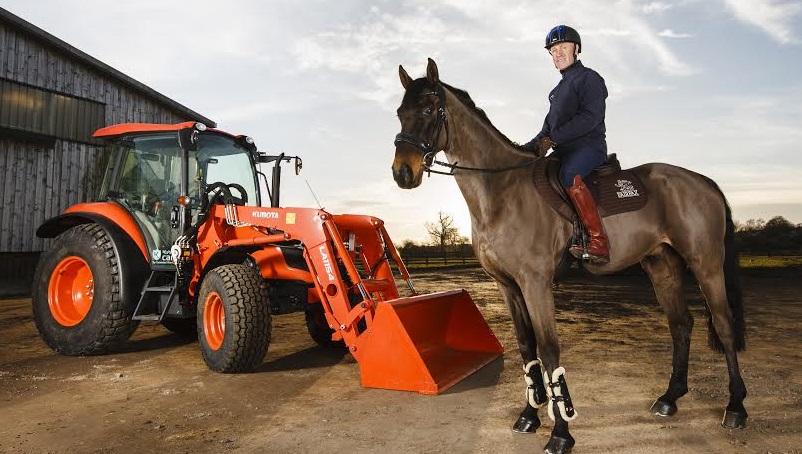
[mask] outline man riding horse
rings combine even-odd
[[[549,31],[545,41],[545,47],[551,55],[555,67],[562,75],[562,79],[549,94],[550,109],[544,121],[542,129],[531,141],[522,146],[526,149],[531,150],[539,156],[545,155],[549,149],[554,148],[553,155],[561,161],[560,181],[570,197],[577,212],[588,233],[587,252],[593,262],[609,262],[608,244],[597,210],[595,200],[581,180],[606,161],[607,149],[605,137],[605,100],[608,94],[604,80],[597,72],[584,66],[576,57],[581,51],[581,39],[576,29],[560,24]],[[584,253],[582,244],[576,244],[571,247],[571,253],[581,259]]]

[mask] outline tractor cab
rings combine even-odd
[[[110,138],[110,157],[101,189],[101,199],[119,203],[130,213],[142,232],[153,268],[173,267],[170,258],[170,248],[184,231],[196,221],[209,187],[218,182],[224,183],[238,205],[261,206],[261,196],[256,165],[261,160],[252,139],[242,136],[235,136],[191,122],[177,125],[163,125],[159,130],[148,130],[147,125],[128,124],[101,129],[94,136]]]

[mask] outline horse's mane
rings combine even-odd
[[[440,83],[455,95],[462,103],[475,112],[478,117],[494,131],[509,145],[520,150],[521,149],[520,145],[510,140],[507,136],[494,126],[483,109],[479,108],[472,99],[467,91],[454,87],[441,81]]]

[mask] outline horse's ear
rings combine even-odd
[[[399,75],[402,85],[406,91],[412,82],[412,79],[401,65],[399,65]]]
[[[435,86],[439,83],[439,75],[437,65],[433,59],[429,58],[427,68],[427,79],[430,85]]]

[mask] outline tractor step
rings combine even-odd
[[[178,276],[176,271],[168,270],[152,270],[142,289],[139,300],[132,317],[133,320],[140,320],[161,321],[169,311],[171,307],[177,298]],[[148,298],[148,295],[159,294],[165,293],[170,293],[164,305],[162,297]],[[173,283],[166,285],[162,283],[169,280]],[[161,284],[151,286],[151,282]]]

